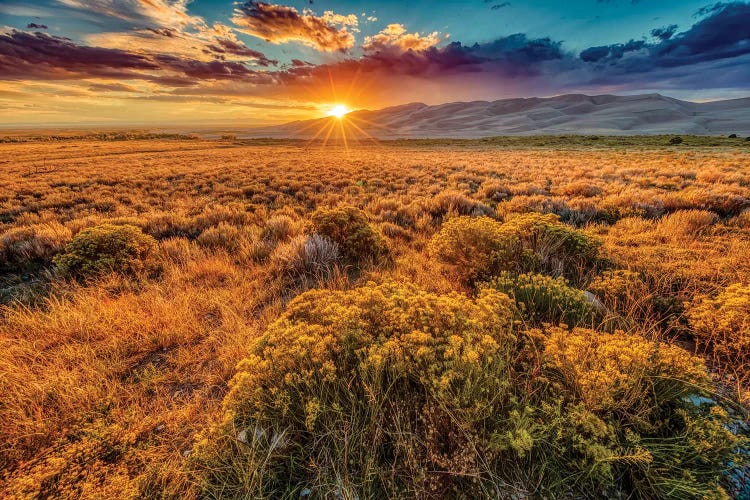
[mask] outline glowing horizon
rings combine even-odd
[[[650,2],[575,0],[562,6],[551,0],[532,0],[523,3],[487,1],[461,5],[461,17],[452,2],[415,2],[371,1],[356,11],[344,0],[331,0],[324,11],[311,5],[304,9],[285,4],[224,0],[96,0],[7,0],[0,8],[0,126],[93,123],[100,125],[206,123],[270,125],[318,117],[333,106],[375,109],[417,101],[428,104],[523,97],[543,97],[571,93],[602,94],[662,93],[675,98],[702,101],[750,96],[750,2],[741,1],[705,6],[705,0]]]

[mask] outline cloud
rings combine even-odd
[[[357,17],[326,12],[321,16],[287,7],[249,2],[238,8],[246,30],[269,33],[275,42],[297,41],[325,52],[345,51],[317,65],[298,58],[274,68],[276,62],[244,44],[228,25],[216,24],[209,27],[202,20],[188,26],[146,26],[123,32],[106,33],[84,38],[84,44],[46,34],[15,31],[0,34],[0,79],[21,80],[52,80],[79,79],[101,92],[126,92],[106,85],[138,80],[146,82],[138,93],[161,92],[170,89],[194,95],[225,95],[322,102],[353,93],[351,105],[358,105],[357,99],[380,106],[412,100],[440,101],[554,94],[569,92],[600,93],[665,89],[747,89],[750,81],[750,5],[744,1],[712,5],[691,27],[681,32],[673,25],[656,28],[646,37],[615,44],[589,47],[579,52],[566,50],[562,42],[546,37],[535,38],[519,33],[476,44],[449,43],[439,33],[409,33],[402,24],[393,24],[365,39],[359,57],[347,51],[353,47]]]
[[[357,17],[353,14],[346,16],[335,14],[330,11],[319,17],[307,12],[300,14],[296,8],[253,1],[249,1],[236,8],[232,19],[242,32],[262,39],[270,43],[277,44],[292,42],[297,42],[314,48],[322,52],[348,51],[355,45],[355,38],[348,28],[357,26]]]
[[[49,27],[43,24],[39,24],[32,22],[27,25],[27,29],[42,29],[47,30],[48,28]]]
[[[510,95],[542,88],[531,84],[534,79],[550,84],[553,80],[545,81],[541,76],[553,73],[575,58],[563,52],[560,43],[547,38],[531,39],[522,34],[516,34],[487,43],[468,46],[455,42],[442,46],[432,46],[422,50],[383,50],[366,52],[363,57],[323,65],[292,67],[272,75],[277,86],[268,89],[256,88],[257,92],[274,92],[290,98],[308,98],[313,94],[319,102],[330,102],[340,95],[350,95],[352,100],[360,99],[391,104],[412,100],[423,100],[429,98],[434,102],[464,98],[475,98],[479,95]]]
[[[28,78],[63,79],[90,76],[116,78],[132,76],[138,71],[159,69],[157,65],[144,56],[120,50],[76,45],[68,39],[53,36],[38,32],[32,34],[14,30],[9,33],[0,33],[0,77],[5,79]]]
[[[88,90],[95,93],[102,92],[123,92],[134,93],[139,91],[138,89],[132,86],[119,83],[94,83],[88,86]]]
[[[511,3],[506,1],[507,2],[504,2],[497,4],[491,6],[491,10],[499,10],[511,6]]]
[[[642,40],[632,40],[623,44],[615,44],[604,46],[599,46],[591,47],[581,51],[580,56],[581,60],[588,62],[610,61],[622,58],[625,54],[643,49],[646,45],[646,42]]]
[[[239,62],[265,67],[276,65],[278,61],[267,58],[262,52],[248,48],[236,35],[232,28],[220,23],[209,26],[202,17],[189,14],[187,8],[189,0],[56,0],[61,4],[77,9],[82,9],[97,15],[132,22],[136,25],[124,31],[100,32],[87,35],[83,38],[88,44],[103,48],[116,49],[146,56],[161,53],[206,63],[216,62],[211,67],[219,67],[220,62],[234,63]],[[236,74],[242,70],[234,64],[226,64],[222,69],[221,74]],[[232,72],[223,71],[228,68],[232,68]]]
[[[253,71],[240,62],[216,60],[204,61],[169,54],[149,53],[139,53],[118,49],[78,45],[71,40],[38,32],[30,33],[14,30],[8,33],[0,33],[0,79],[25,79],[56,80],[93,78],[147,80],[167,86],[195,85],[198,80],[220,80],[241,79],[251,82],[264,82],[264,74]]]
[[[366,37],[363,45],[363,49],[368,52],[372,52],[394,50],[405,52],[409,50],[418,51],[423,51],[437,45],[444,39],[440,37],[439,32],[433,32],[423,36],[418,33],[408,33],[404,25],[400,24],[389,24],[387,27],[375,35]]]
[[[673,36],[676,32],[678,27],[675,23],[671,25],[651,30],[650,34],[655,38],[657,38],[663,41],[667,40]]]
[[[173,28],[156,28],[138,29],[127,32],[98,33],[85,37],[87,42],[100,47],[120,49],[138,53],[150,54],[155,53],[167,53],[206,62],[216,60],[250,63],[260,66],[266,67],[278,64],[276,60],[269,59],[261,52],[247,47],[227,26],[217,23],[213,27],[203,26],[190,31],[184,31]]]
[[[188,0],[57,0],[60,4],[87,12],[131,22],[139,23],[138,27],[157,26],[167,26],[182,27],[202,24],[203,20],[199,17],[190,15],[187,8]]]
[[[643,40],[598,47],[592,47],[581,52],[580,57],[583,61],[605,65],[601,69],[609,73],[626,72],[646,72],[661,68],[676,67],[742,56],[750,53],[750,5],[742,2],[735,2],[724,4],[716,4],[700,11],[711,15],[701,20],[684,32],[675,34],[676,25],[654,30],[650,33],[659,40],[655,43],[648,43]]]

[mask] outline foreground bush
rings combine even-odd
[[[65,248],[65,252],[56,256],[53,261],[61,276],[76,278],[86,278],[113,271],[128,275],[134,275],[144,270],[146,266],[146,260],[157,246],[154,238],[143,233],[139,228],[129,225],[121,225],[103,224],[80,231]]]
[[[569,422],[566,435],[557,437],[557,444],[565,442],[575,457],[572,473],[589,485],[589,491],[602,491],[604,497],[676,498],[725,498],[727,493],[717,484],[732,460],[739,460],[731,454],[743,440],[735,437],[727,428],[730,421],[725,410],[705,397],[711,384],[704,363],[679,347],[652,342],[635,335],[600,333],[585,329],[565,330],[554,328],[546,332],[544,356],[546,367],[556,373],[568,393],[576,395],[567,405]]]
[[[507,273],[503,273],[498,277],[483,285],[507,294],[516,301],[525,318],[532,324],[550,323],[557,324],[563,323],[570,326],[593,326],[598,317],[598,313],[591,301],[583,291],[570,287],[565,279],[536,274],[528,274],[514,275]]]
[[[367,215],[355,207],[343,206],[330,209],[320,209],[312,215],[312,231],[335,242],[340,249],[342,258],[349,264],[358,265],[366,261],[377,261],[385,257],[390,253],[385,240],[369,222]]]
[[[657,344],[635,336],[601,334],[588,329],[518,332],[514,326],[517,312],[509,296],[484,288],[475,300],[457,294],[437,295],[409,286],[388,284],[345,291],[316,290],[300,295],[252,346],[250,356],[241,363],[225,402],[225,420],[197,444],[194,457],[204,472],[203,494],[208,497],[329,497],[354,498],[417,497],[496,497],[515,492],[520,496],[583,497],[595,492],[607,497],[694,497],[722,495],[718,480],[738,441],[725,428],[726,414],[714,404],[695,405],[689,398],[708,394],[710,383],[703,363],[677,347]]]
[[[493,276],[503,271],[521,272],[535,272],[566,277],[577,283],[581,281],[596,265],[600,243],[582,232],[560,222],[556,215],[531,213],[515,216],[502,223],[486,217],[475,218],[457,217],[447,221],[431,241],[430,252],[440,261],[451,266],[465,280],[469,282]]]
[[[687,312],[690,327],[694,333],[697,342],[705,349],[711,350],[717,355],[725,360],[736,361],[735,366],[740,367],[750,360],[750,285],[735,284],[728,287],[715,298],[705,297],[697,300],[693,306]]]

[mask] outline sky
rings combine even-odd
[[[435,103],[551,96],[569,93],[604,94],[657,93],[697,101],[750,97],[750,1],[707,3],[703,0],[545,0],[395,1],[291,0],[283,3],[219,0],[0,0],[0,125],[234,125],[259,126],[324,116],[337,103],[352,109],[374,109],[413,102]]]

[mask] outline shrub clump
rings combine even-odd
[[[334,241],[318,234],[296,236],[288,242],[277,247],[271,257],[271,269],[280,273],[284,277],[296,284],[305,285],[323,282],[333,275],[337,264],[340,258],[339,246]]]
[[[45,223],[11,229],[0,235],[0,268],[5,267],[30,266],[36,264],[48,264],[56,254],[62,251],[67,243],[73,238],[70,229],[58,222]]]
[[[555,372],[568,395],[576,394],[567,405],[567,435],[557,437],[557,445],[564,443],[575,457],[572,473],[608,497],[632,496],[644,498],[725,498],[727,494],[718,483],[732,460],[743,460],[733,453],[744,440],[733,435],[728,429],[730,419],[724,409],[709,399],[711,383],[703,361],[676,346],[649,341],[638,335],[629,335],[619,331],[614,334],[601,333],[586,329],[575,329],[571,332],[553,327],[546,332],[544,355],[546,369]]]
[[[311,220],[312,231],[335,242],[338,246],[342,257],[346,263],[358,266],[367,261],[376,262],[389,256],[389,249],[384,238],[369,222],[367,215],[358,208],[350,206],[342,206],[331,209],[320,209],[313,214]]]
[[[140,228],[130,225],[121,225],[104,224],[85,229],[80,232],[66,245],[64,253],[57,255],[53,260],[59,274],[65,277],[78,278],[87,278],[114,271],[127,275],[135,275],[141,272],[146,268],[147,260],[156,247],[156,240],[152,237],[143,233]]]
[[[697,298],[687,312],[688,321],[697,341],[702,348],[712,350],[716,355],[727,360],[737,360],[739,367],[750,359],[750,285],[734,284],[724,289],[716,298],[704,297]]]
[[[458,191],[449,190],[441,192],[430,202],[429,211],[432,216],[436,218],[442,217],[452,212],[458,215],[466,216],[470,215],[475,216],[490,216],[494,215],[494,210],[490,207],[469,197]]]
[[[679,210],[662,218],[657,225],[657,230],[662,236],[675,238],[688,237],[694,237],[703,233],[720,219],[716,213],[705,210],[690,209],[692,210]]]
[[[576,283],[581,281],[594,267],[597,261],[600,242],[582,232],[560,222],[555,214],[530,213],[514,216],[502,223],[486,217],[475,218],[457,217],[446,222],[430,242],[430,253],[440,261],[453,267],[465,281],[469,283],[494,276],[503,271],[521,272],[535,272],[565,277]]]
[[[605,270],[593,279],[587,288],[593,299],[599,303],[601,309],[606,311],[607,325],[627,330],[636,327],[642,330],[650,325],[658,324],[671,316],[672,308],[679,305],[671,298],[658,295],[655,287],[649,286],[640,273],[624,269]]]
[[[738,442],[725,427],[728,418],[721,408],[713,404],[695,405],[689,397],[707,395],[711,386],[703,362],[680,349],[624,334],[610,335],[584,329],[517,331],[515,306],[509,296],[492,289],[482,289],[475,300],[459,294],[437,295],[408,285],[382,284],[346,291],[315,290],[300,295],[251,347],[251,355],[241,363],[224,403],[225,419],[197,442],[194,457],[205,473],[204,494],[208,496],[382,498],[410,496],[453,497],[489,497],[512,488],[522,496],[583,497],[593,490],[609,497],[696,497],[720,495],[719,477]]]
[[[525,274],[515,275],[505,272],[483,285],[504,293],[508,295],[515,300],[526,320],[533,324],[539,325],[543,323],[562,324],[570,326],[593,326],[599,316],[596,309],[584,291],[570,287],[567,281],[563,277],[554,278],[549,276],[537,274]]]

